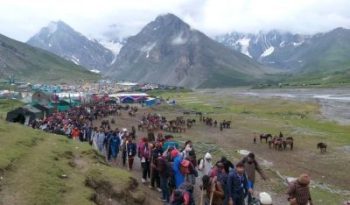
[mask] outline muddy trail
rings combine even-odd
[[[149,180],[144,184],[141,183],[142,174],[141,163],[139,158],[135,156],[133,168],[132,172],[133,176],[137,181],[146,194],[146,199],[145,204],[156,205],[160,205],[164,203],[161,200],[161,194],[155,189],[149,188],[150,182]],[[282,180],[275,176],[275,174],[266,170],[270,176],[268,180],[264,181],[258,177],[257,178],[256,193],[263,191],[271,193],[274,199],[275,204],[284,204],[285,200],[284,194],[277,193],[275,189],[276,189],[276,185],[284,187]],[[130,117],[128,114],[123,112],[121,116],[113,117],[113,116],[98,120],[94,122],[94,126],[99,125],[101,120],[114,118],[116,122],[110,125],[112,129],[119,128],[127,128],[129,131],[132,125],[136,127],[143,114],[150,112],[154,113],[155,111],[151,109],[141,109],[134,117]],[[204,152],[217,149],[217,147],[207,143],[198,142],[193,145],[198,148],[198,152],[197,157],[203,157],[199,154],[204,154]],[[199,129],[195,127],[191,130],[190,129],[187,133],[183,133],[184,136],[193,136],[194,132],[192,131],[198,130],[202,132],[208,133],[210,136],[217,135],[216,129],[208,128],[204,126]],[[221,148],[220,151],[221,156],[227,156],[236,163],[242,156],[236,155],[235,158],[232,154],[225,151],[226,149]],[[200,196],[201,192],[199,186],[201,182],[199,178],[197,178],[196,181],[195,191],[194,195],[196,202],[200,202]],[[118,156],[118,163],[117,167],[122,169],[127,170],[127,168],[122,166],[121,152]],[[137,131],[137,135],[136,142],[142,137],[148,133],[141,131]],[[219,140],[222,138],[217,137],[219,141],[215,141],[220,145],[226,143]],[[191,137],[187,138],[186,137],[178,141],[183,142],[187,139],[191,139]],[[260,159],[262,164],[268,161]]]
[[[349,169],[349,163],[341,163],[349,161],[348,154],[340,154],[348,150],[335,147],[330,149],[328,153],[322,155],[315,149],[309,150],[308,147],[314,147],[316,141],[312,140],[302,140],[302,143],[297,141],[293,151],[289,150],[283,151],[276,151],[268,147],[267,143],[263,142],[253,143],[252,131],[245,126],[249,121],[254,119],[234,121],[232,128],[220,132],[218,128],[209,127],[201,123],[197,123],[192,129],[188,129],[185,133],[175,134],[177,140],[183,142],[189,139],[193,141],[198,158],[203,156],[205,152],[210,151],[214,156],[214,160],[222,156],[226,156],[236,164],[243,156],[236,151],[241,150],[251,151],[255,153],[258,159],[269,179],[265,182],[257,175],[256,193],[263,191],[268,192],[273,196],[274,204],[283,205],[287,202],[285,193],[287,188],[286,182],[286,178],[291,177],[295,177],[302,173],[307,172],[312,176],[313,181],[311,186],[323,192],[339,194],[344,198],[350,198],[350,194],[347,185],[350,184],[349,178],[344,170]],[[137,127],[139,120],[144,113],[158,113],[170,119],[175,119],[175,117],[182,115],[181,108],[176,108],[170,110],[156,107],[152,109],[146,108],[140,108],[135,117],[131,117],[126,113],[122,112],[122,116],[115,117],[116,122],[111,128],[127,128],[129,129],[133,126]],[[160,194],[155,190],[148,189],[148,182],[144,186],[140,183],[147,195],[147,204],[162,204],[160,200]],[[139,182],[141,182],[141,169],[139,160],[136,156],[134,164],[133,176]],[[197,179],[195,197],[199,202],[199,179]],[[138,139],[147,133],[138,131],[137,133]],[[321,201],[314,201],[318,204],[328,204]],[[99,125],[100,121],[97,121],[95,125]],[[295,132],[302,132],[302,130],[295,130]],[[332,172],[333,177],[329,176]],[[196,118],[196,116],[187,116],[192,117]]]

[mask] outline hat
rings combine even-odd
[[[212,158],[211,154],[207,152],[208,153],[206,153],[204,158],[207,159],[212,159]]]
[[[175,158],[179,153],[180,152],[176,149],[174,149],[172,150],[170,156],[171,154],[171,158]]]
[[[127,128],[123,128],[122,130],[123,132],[127,132]]]
[[[310,182],[310,178],[308,174],[301,174],[298,179],[298,182],[303,185],[308,185]]]
[[[269,194],[265,192],[261,192],[259,195],[260,203],[263,205],[272,205],[272,199],[270,195]]]

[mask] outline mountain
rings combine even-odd
[[[17,78],[21,79],[25,79],[25,81],[46,82],[73,82],[79,80],[95,80],[99,78],[99,76],[87,70],[82,67],[64,59],[56,55],[38,48],[33,47],[24,43],[18,42],[0,34],[0,78],[6,78],[9,76],[13,75]]]
[[[350,29],[338,28],[329,32],[316,34],[304,45],[297,49],[295,54],[291,58],[296,59],[300,62],[301,66],[293,77],[292,79],[304,82],[327,84],[334,83],[350,83]]]
[[[51,52],[55,54],[73,62],[78,65],[82,65],[90,70],[94,70],[96,72],[100,71],[104,71],[114,60],[116,56],[112,51],[106,48],[102,45],[96,40],[91,40],[81,34],[73,29],[68,25],[60,20],[56,22],[50,22],[48,26],[41,29],[37,34],[30,38],[27,42],[28,44]]]
[[[290,56],[294,54],[299,47],[306,43],[310,40],[310,36],[306,35],[294,34],[287,32],[280,32],[276,30],[273,30],[269,32],[260,32],[256,34],[248,33],[244,33],[234,32],[219,36],[215,37],[215,40],[232,49],[238,51],[263,64],[280,68],[285,69],[292,69],[300,67],[298,60],[294,61],[290,59]]]
[[[192,28],[176,16],[172,14],[160,15],[153,21],[148,24],[136,35],[128,38],[125,44],[121,49],[116,61],[111,67],[106,76],[121,80],[127,80],[143,82],[151,82],[163,84],[183,86],[192,88],[203,87],[224,87],[250,84],[263,77],[265,71],[263,67],[252,59],[236,51],[229,49],[208,37],[204,34]]]
[[[287,79],[288,82],[297,82],[309,84],[329,84],[350,83],[350,29],[338,28],[331,31],[323,33],[318,33],[314,35],[306,35],[286,33],[275,31],[271,31],[266,33],[260,32],[257,34],[232,33],[216,37],[217,41],[234,50],[239,51],[263,64],[281,69],[287,69],[290,73]]]

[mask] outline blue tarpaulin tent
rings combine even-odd
[[[146,100],[145,101],[145,105],[149,107],[151,107],[155,105],[156,105],[157,101],[156,98],[150,98]]]
[[[122,104],[123,103],[134,103],[135,101],[133,97],[130,97],[128,96],[121,99]]]

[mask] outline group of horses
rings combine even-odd
[[[218,121],[213,119],[214,118],[208,117],[202,117],[201,115],[200,120],[201,121],[206,125],[212,127],[218,127],[218,123],[220,128],[221,131],[226,128],[226,129],[231,128],[231,121],[228,121],[224,120],[221,122],[219,124]]]
[[[272,148],[279,151],[284,150],[286,150],[289,146],[290,150],[293,150],[294,144],[294,138],[292,137],[287,137],[285,138],[281,132],[280,132],[279,136],[274,136],[273,138],[272,134],[260,134],[260,142],[262,143],[264,139],[266,143],[268,143],[270,149],[272,149]],[[327,151],[327,144],[322,142],[319,142],[317,145],[317,149],[320,149],[321,154],[322,153],[326,153]],[[256,137],[254,137],[254,143],[256,143]]]
[[[183,116],[177,117],[175,119],[171,120],[167,120],[164,116],[162,117],[158,117],[155,115],[156,116],[152,116],[152,120],[150,120],[146,118],[142,119],[138,125],[138,130],[142,130],[147,129],[147,132],[153,132],[159,130],[163,130],[169,132],[178,133],[182,133],[186,132],[187,129],[191,129],[193,127],[192,126],[196,124],[196,120],[194,119],[187,119],[185,120]]]
[[[278,151],[287,150],[288,146],[290,150],[293,150],[294,146],[294,138],[292,137],[284,137],[282,133],[280,132],[279,136],[274,136],[273,138],[272,134],[261,134],[260,137],[260,141],[261,143],[264,139],[266,143],[268,143],[270,149],[274,148],[273,149]],[[254,138],[254,143],[256,143],[256,138]]]

